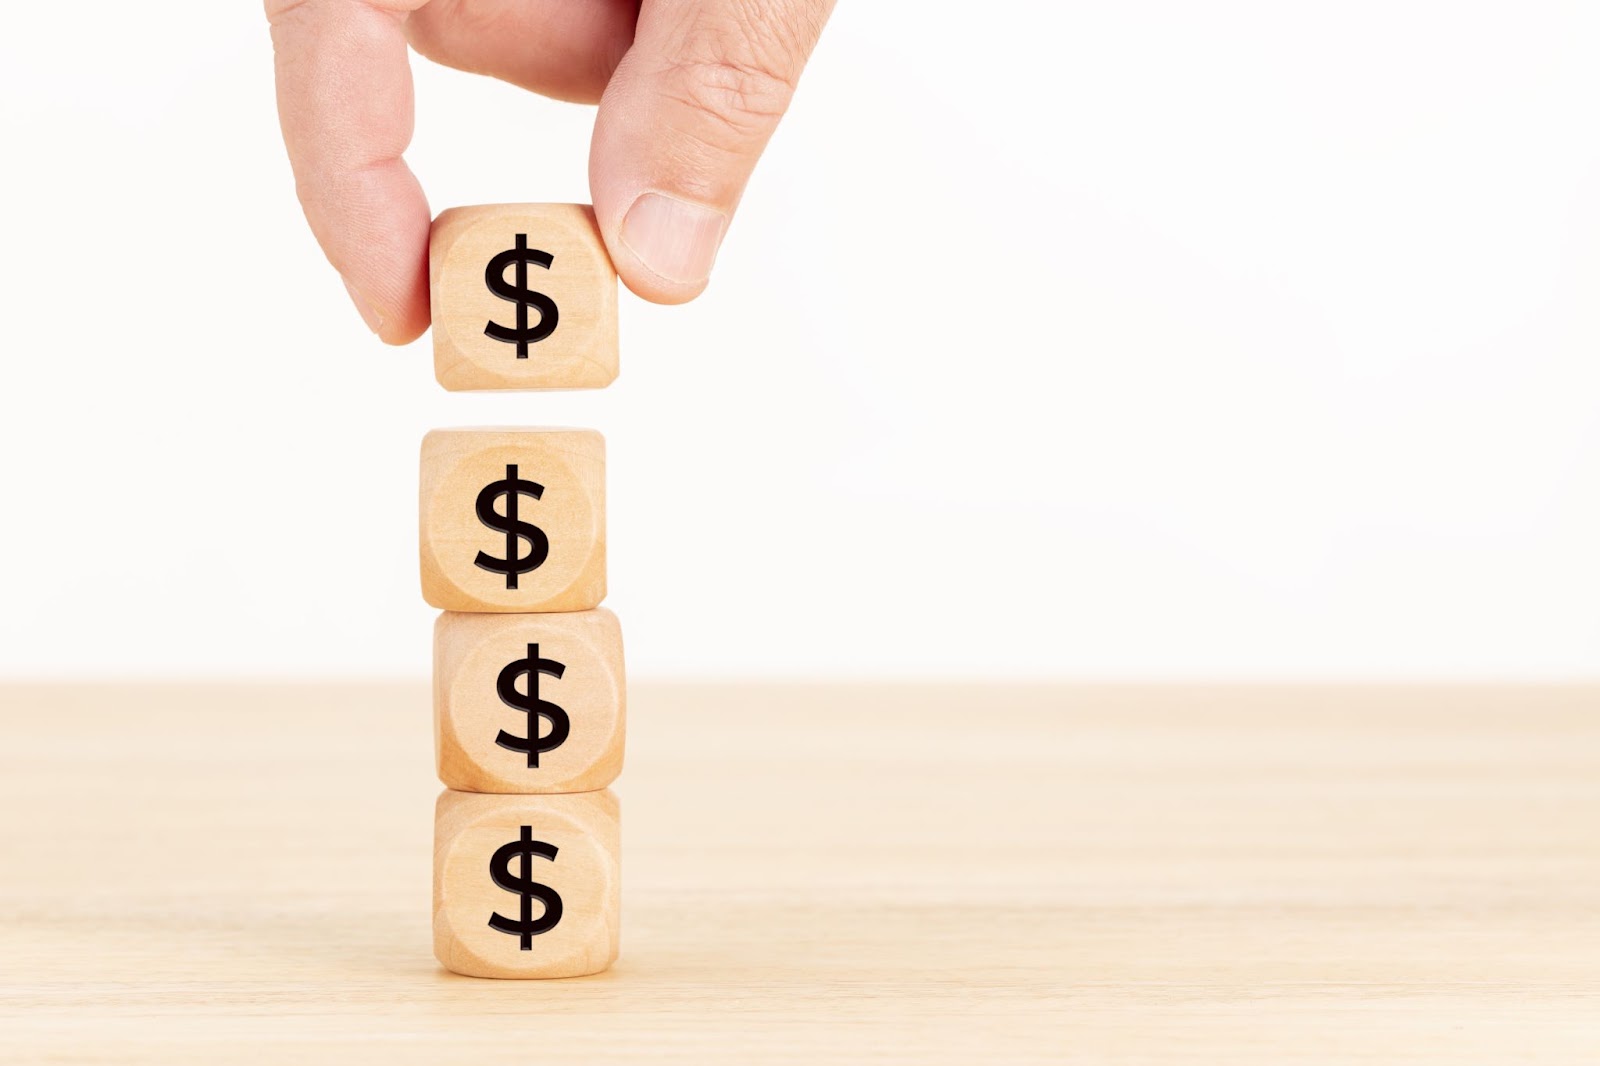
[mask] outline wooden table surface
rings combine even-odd
[[[485,982],[444,973],[430,955],[431,735],[424,685],[0,688],[0,1062],[225,1063],[994,1062],[1600,1062],[1600,689],[635,686],[627,766],[622,778],[625,886],[622,960],[608,975],[563,982]]]

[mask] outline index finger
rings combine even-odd
[[[420,186],[401,157],[413,132],[413,93],[402,20],[428,0],[265,0],[274,46],[279,117],[302,207],[313,232],[370,327],[390,344],[414,340],[428,326],[427,257],[430,211]]]

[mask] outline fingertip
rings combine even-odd
[[[649,206],[637,210],[640,201],[657,194],[641,194],[628,198],[625,182],[596,181],[591,179],[597,222],[620,281],[635,295],[649,302],[662,305],[684,304],[698,297],[708,286],[712,263],[701,269],[686,271],[681,265],[683,253],[674,249],[672,237],[657,232],[660,221]],[[671,251],[669,257],[676,265],[664,269],[652,256],[662,256],[662,249]],[[726,231],[725,219],[720,229]]]
[[[623,274],[626,285],[637,294],[655,303],[678,304],[694,298],[707,287],[729,220],[727,213],[709,206],[650,190],[637,196],[624,214],[614,242],[623,250],[628,267]]]
[[[431,216],[422,190],[403,163],[398,160],[357,173],[338,173],[307,187],[301,197],[308,219],[328,258],[338,272],[353,307],[368,329],[387,344],[400,345],[413,341],[428,328],[430,315],[427,261]]]
[[[709,284],[709,275],[687,281],[665,277],[646,262],[615,231],[605,238],[620,281],[635,295],[651,303],[662,305],[676,305],[690,302],[704,292]]]
[[[678,305],[690,302],[702,294],[709,285],[709,280],[693,286],[665,282],[646,271],[623,271],[619,269],[619,277],[631,292],[648,302],[660,305]]]
[[[618,65],[601,99],[591,145],[590,182],[598,221],[621,277],[632,291],[652,302],[674,304],[692,300],[706,288],[720,247],[752,171],[783,114],[830,3],[825,0],[793,5],[773,5],[761,33],[752,33],[750,3],[714,0],[695,4],[646,4],[641,10],[633,45]]]
[[[399,298],[393,305],[393,315],[384,320],[381,328],[375,332],[386,343],[392,345],[405,345],[417,339],[430,327],[431,310],[427,261],[427,244],[425,231],[419,254],[415,256],[410,266],[400,277]]]
[[[271,4],[281,125],[295,176],[296,190],[310,226],[328,259],[343,280],[358,313],[374,333],[387,343],[403,344],[417,338],[428,326],[426,256],[431,217],[424,194],[401,158],[412,131],[412,89],[403,29],[404,16],[425,0],[343,0],[298,4],[285,2]]]
[[[385,317],[365,294],[346,277],[341,279],[354,307],[371,332],[381,334]]]
[[[721,182],[687,174],[679,164],[662,161],[662,146],[654,137],[647,113],[621,105],[635,91],[624,77],[613,81],[597,117],[590,157],[590,182],[597,222],[620,278],[632,293],[654,304],[673,305],[689,302],[706,290],[733,211],[707,202],[719,200],[730,205],[737,201],[737,187],[712,188]]]
[[[342,278],[345,288],[356,311],[369,330],[384,343],[392,345],[404,345],[416,340],[429,326],[425,300],[407,299],[394,308],[382,307],[366,296],[362,289],[347,278]],[[419,316],[418,310],[419,304],[423,310]]]
[[[380,329],[373,331],[384,343],[395,346],[406,345],[418,339],[428,329],[430,324],[427,300],[425,295],[418,299],[414,299],[401,306],[394,318],[385,319]]]

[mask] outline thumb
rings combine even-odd
[[[597,115],[590,161],[590,182],[597,219],[621,278],[638,295],[657,303],[681,303],[705,289],[718,248],[756,162],[788,106],[794,88],[832,6],[832,0],[644,0],[633,43],[608,84]]]

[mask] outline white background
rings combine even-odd
[[[253,2],[20,4],[0,40],[5,378],[0,379],[0,674],[25,675],[425,675],[432,613],[418,597],[414,533],[417,443],[433,425],[504,423],[593,425],[610,440],[611,584],[635,676],[1542,678],[1600,673],[1600,5],[1577,3],[921,3],[844,0],[733,228],[710,292],[692,307],[660,310],[623,297],[623,378],[600,394],[451,395],[433,384],[429,340],[393,351],[370,339],[300,220],[276,128],[267,27]],[[417,61],[418,135],[409,156],[435,206],[507,200],[584,200],[589,112]]]

